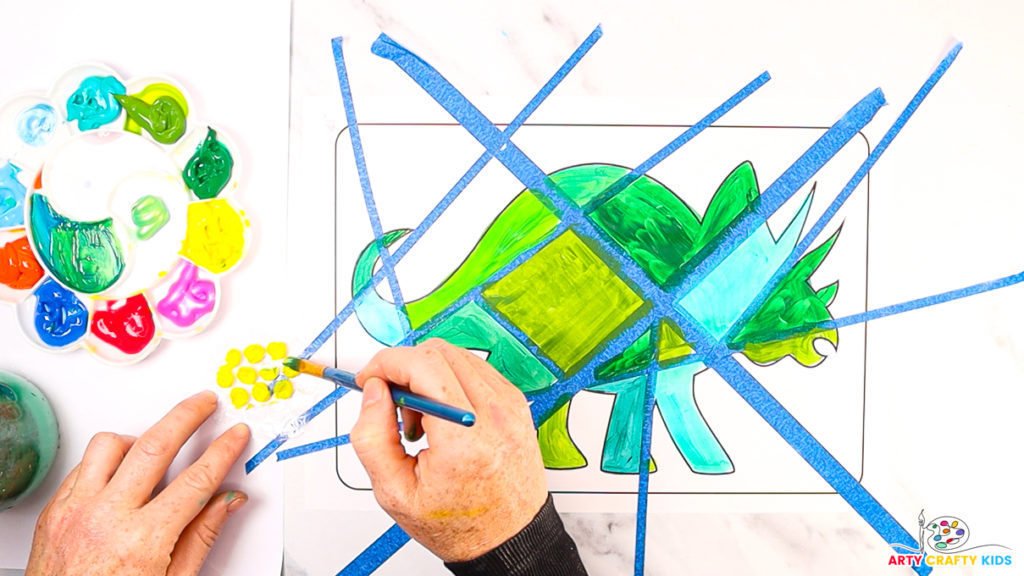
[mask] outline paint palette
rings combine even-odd
[[[86,350],[105,361],[124,364],[138,361],[150,354],[162,340],[195,335],[213,321],[222,298],[222,276],[238,265],[247,251],[249,222],[232,197],[238,187],[235,148],[223,132],[193,118],[189,109],[190,98],[175,80],[151,76],[124,82],[110,67],[92,64],[74,67],[59,78],[47,94],[24,94],[0,106],[0,300],[15,304],[20,326],[31,341],[50,351]]]

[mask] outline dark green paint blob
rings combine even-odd
[[[201,199],[208,199],[215,198],[230,181],[233,168],[233,158],[227,147],[216,138],[216,131],[211,128],[207,131],[207,136],[188,161],[183,172],[183,178],[186,185]]]
[[[158,96],[151,105],[134,96],[124,95],[114,95],[115,99],[121,104],[129,118],[135,122],[144,129],[158,142],[164,144],[171,144],[178,141],[185,133],[187,125],[186,112],[176,100],[169,96]]]
[[[95,294],[110,288],[119,280],[125,268],[122,248],[113,228],[113,222],[111,218],[95,222],[79,222],[66,218],[55,211],[45,196],[34,193],[29,200],[31,237],[37,253],[45,266],[56,279],[69,288],[85,294]]]

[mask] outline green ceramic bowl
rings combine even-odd
[[[37,387],[19,376],[0,370],[0,511],[10,508],[28,496],[41,484],[51,468],[57,452],[59,441],[58,425],[50,404]]]

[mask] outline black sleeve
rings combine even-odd
[[[457,576],[586,576],[587,572],[582,563],[575,543],[565,530],[549,493],[547,501],[531,522],[516,535],[489,552],[475,559],[463,562],[444,563],[446,567]]]

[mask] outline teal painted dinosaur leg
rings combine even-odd
[[[642,426],[644,414],[645,376],[638,376],[596,386],[589,389],[599,392],[616,394],[606,435],[602,458],[602,470],[606,472],[633,474],[639,473],[641,454]],[[652,458],[650,470],[654,471],[655,467]]]
[[[706,367],[701,363],[692,363],[662,370],[657,376],[656,402],[664,422],[676,446],[689,466],[694,472],[702,474],[726,474],[734,471],[732,462],[704,419],[696,404],[693,392],[694,377]]]
[[[525,393],[548,389],[556,378],[514,337],[491,317],[483,307],[471,302],[458,310],[427,333],[422,339],[436,337],[441,338],[454,345],[488,352],[487,361],[521,390]],[[538,427],[538,439],[546,467],[554,469],[567,469],[585,467],[588,462],[573,441],[567,427],[568,404],[565,404]]]

